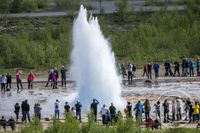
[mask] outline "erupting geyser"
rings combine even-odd
[[[78,16],[75,20],[73,26],[73,48],[71,58],[71,73],[77,84],[78,94],[77,99],[81,101],[83,108],[89,106],[93,98],[98,99],[100,103],[108,105],[112,102],[117,106],[121,106],[122,101],[121,96],[121,91],[120,78],[118,77],[115,65],[115,59],[114,54],[111,49],[110,44],[107,39],[103,36],[99,26],[98,19],[94,17],[87,18],[87,11],[82,5],[81,7]],[[89,109],[84,108],[87,110]]]

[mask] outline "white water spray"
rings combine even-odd
[[[87,11],[82,5],[81,7],[78,16],[74,22],[73,29],[73,48],[71,58],[72,63],[71,66],[71,73],[76,82],[78,91],[78,95],[77,99],[81,101],[84,109],[85,106],[85,110],[88,110],[93,98],[97,99],[102,104],[110,105],[111,101],[117,106],[121,106],[122,101],[121,96],[121,90],[120,79],[117,75],[115,64],[115,59],[114,54],[111,49],[108,40],[104,38],[100,29],[99,23],[97,18],[91,17],[88,21],[87,16]]]

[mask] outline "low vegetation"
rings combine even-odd
[[[21,129],[20,133],[151,133],[155,132],[150,129],[142,128],[134,121],[130,119],[123,120],[120,116],[118,122],[113,124],[111,127],[111,125],[107,126],[103,126],[100,124],[94,122],[94,120],[90,114],[88,117],[88,122],[84,123],[80,123],[71,116],[73,115],[67,114],[66,118],[65,118],[64,122],[61,122],[54,119],[52,124],[46,129],[43,129],[42,124],[36,119],[30,124],[32,125],[26,126],[27,127]],[[199,133],[199,129],[192,129],[178,128],[175,128],[171,129],[164,129],[156,131],[158,133]]]
[[[200,56],[200,12],[199,7],[191,6],[185,11],[180,12],[174,11],[169,12],[164,10],[159,12],[151,13],[141,13],[127,12],[126,6],[121,6],[124,8],[119,8],[118,12],[114,14],[102,14],[98,16],[103,34],[108,38],[111,43],[116,56],[117,60],[130,61],[134,62],[138,66],[142,66],[142,63],[154,61],[162,62],[166,60],[172,61],[179,60],[183,56],[197,58]],[[72,39],[72,31],[73,17],[63,17],[65,18],[59,17],[54,18],[52,17],[41,18],[5,19],[0,19],[0,26],[0,66],[3,68],[14,68],[18,67],[27,68],[42,68],[54,66],[67,65],[70,61],[70,55]],[[121,18],[122,14],[124,18]]]

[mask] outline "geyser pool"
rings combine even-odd
[[[109,41],[104,37],[100,29],[97,17],[91,17],[88,19],[87,15],[87,11],[82,5],[79,12],[78,17],[74,20],[73,29],[73,48],[71,56],[71,64],[70,71],[72,76],[76,82],[78,94],[77,99],[81,101],[84,110],[88,110],[93,98],[99,100],[100,104],[105,104],[108,106],[112,101],[116,107],[120,107],[122,102],[121,95],[121,90],[120,79],[117,73],[115,63],[115,58],[114,54],[111,49]]]

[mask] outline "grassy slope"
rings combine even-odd
[[[107,15],[100,15],[99,19],[102,31],[106,38],[108,38],[116,55],[118,61],[124,60],[125,61],[132,61],[139,66],[146,62],[157,61],[162,62],[166,60],[174,61],[179,59],[180,57],[185,56],[195,58],[200,56],[200,21],[198,13],[189,10],[185,12],[168,12],[162,11],[157,13],[139,14],[127,14],[124,20],[122,21],[117,14]],[[60,67],[61,64],[68,64],[71,50],[71,40],[72,20],[69,16],[68,18],[43,18],[8,20],[8,28],[1,31],[0,36],[0,56],[2,57],[0,60],[0,66],[3,68],[16,68],[16,67],[41,69],[46,67],[55,66]],[[5,27],[5,21],[1,19],[1,25]]]

